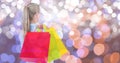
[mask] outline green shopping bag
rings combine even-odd
[[[49,63],[54,60],[58,59],[64,55],[64,54],[68,53],[68,51],[66,47],[64,45],[62,41],[54,28],[52,28],[52,27],[48,29],[45,25],[43,25],[44,31],[51,33],[50,34],[50,42],[49,46],[48,59],[48,63]]]
[[[68,53],[68,51],[66,47],[64,46],[63,41],[62,41],[57,33],[54,28],[50,28],[52,34],[53,34],[57,44],[59,50],[60,56],[64,55],[64,54]]]
[[[69,52],[68,51],[64,45],[62,41],[54,28],[52,28],[46,29],[45,27],[43,28],[47,30],[46,31],[50,33],[51,36],[50,39],[49,51],[48,58],[48,63],[54,60],[58,59],[65,54]]]

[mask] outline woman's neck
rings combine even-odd
[[[33,19],[31,22],[31,23],[36,24],[37,22],[37,21]]]

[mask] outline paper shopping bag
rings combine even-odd
[[[28,32],[25,37],[23,46],[21,51],[20,56],[22,60],[30,62],[34,62],[47,63],[48,57],[49,46],[50,40],[50,36],[49,32]]]
[[[60,56],[64,55],[64,54],[68,53],[68,51],[64,44],[63,45],[63,41],[62,41],[57,33],[54,28],[51,28],[52,32],[53,33],[55,38],[56,38],[57,44],[58,47],[60,52]]]
[[[49,50],[48,59],[48,63],[49,63],[54,60],[58,59],[63,55],[67,53],[68,53],[68,51],[64,45],[62,41],[58,35],[54,28],[49,28],[51,29],[45,30],[50,33],[51,37],[50,38],[50,43]]]

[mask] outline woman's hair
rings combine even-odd
[[[33,19],[33,18],[36,13],[39,13],[40,8],[39,10],[39,5],[34,3],[31,3],[26,6],[24,8],[23,21],[23,25],[24,35],[25,37],[26,32],[29,32],[30,30],[30,24]]]

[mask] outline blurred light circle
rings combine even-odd
[[[117,16],[116,13],[112,13],[112,16],[113,18]]]
[[[83,48],[79,48],[77,51],[77,55],[81,58],[85,58],[89,53],[89,52],[88,48],[84,47]]]
[[[115,52],[111,54],[110,58],[110,62],[113,63],[118,63],[120,60],[120,53],[119,52]]]
[[[111,14],[113,11],[113,9],[109,6],[106,8],[108,12],[109,13]]]
[[[9,17],[10,16],[12,18],[15,16],[14,13],[10,13]]]
[[[88,8],[87,11],[89,13],[93,12],[92,11],[92,9]]]
[[[5,35],[7,36],[7,38],[12,39],[13,38],[13,34],[9,31],[8,32],[7,31]]]
[[[92,32],[90,28],[85,28],[87,29],[84,29],[82,33],[85,34],[89,34],[90,36]]]
[[[12,32],[16,32],[14,31],[16,30],[14,26],[10,27],[10,29]]]
[[[75,35],[74,34],[74,31],[70,31],[69,34],[71,36]]]
[[[8,58],[8,62],[10,63],[14,63],[15,61],[15,56],[13,55],[9,55]]]
[[[1,8],[5,8],[7,6],[5,4],[1,4]]]
[[[16,45],[16,49],[17,53],[20,53],[21,49],[21,46],[20,45]]]
[[[73,19],[72,22],[73,24],[77,24],[79,22],[75,19]]]
[[[84,54],[85,53],[83,49],[78,49],[77,53],[80,58],[82,58]]]
[[[79,57],[76,61],[78,61],[75,63],[82,63],[82,61]]]
[[[102,15],[102,12],[100,11],[97,12],[98,15]]]
[[[66,42],[66,46],[68,47],[72,47],[73,45],[73,40],[72,39],[68,39]]]
[[[101,18],[101,17],[96,14],[95,14],[91,16],[91,21],[95,22],[96,23],[100,22]]]
[[[76,63],[77,61],[76,62],[77,58],[73,55],[72,55],[68,56],[68,57],[65,62],[68,63]]]
[[[73,44],[76,49],[83,47],[82,46],[81,39],[79,38],[75,40],[74,39],[74,44]]]
[[[11,49],[11,50],[13,53],[17,53],[16,46],[17,45],[13,45]]]
[[[94,53],[99,56],[103,54],[105,50],[105,48],[104,44],[96,44],[94,47]]]
[[[19,26],[21,26],[21,22],[19,21],[17,21],[16,25]]]
[[[78,18],[82,18],[84,16],[83,13],[79,13],[78,16]]]
[[[106,24],[101,24],[100,29],[102,32],[109,32],[110,30],[109,26]]]
[[[95,31],[93,36],[94,36],[95,39],[100,39],[102,36],[102,32],[100,31]]]
[[[11,10],[9,6],[7,6],[6,5],[5,10],[7,13],[7,14],[11,13]]]
[[[17,3],[17,9],[21,9],[22,7],[23,6]]]
[[[65,61],[67,60],[67,58],[70,54],[71,53],[67,53],[63,55],[62,55],[60,59],[60,60]]]
[[[82,36],[82,38],[81,43],[86,46],[90,46],[92,44],[93,40],[94,39],[90,36],[92,35],[88,35],[86,34]]]
[[[2,53],[0,57],[1,57],[1,61],[4,62],[8,61],[8,55],[6,53]]]
[[[71,30],[69,33],[69,37],[74,40],[75,39],[79,37],[80,37],[80,33],[79,30],[75,29]]]
[[[76,8],[75,11],[77,13],[81,10],[78,8]]]

